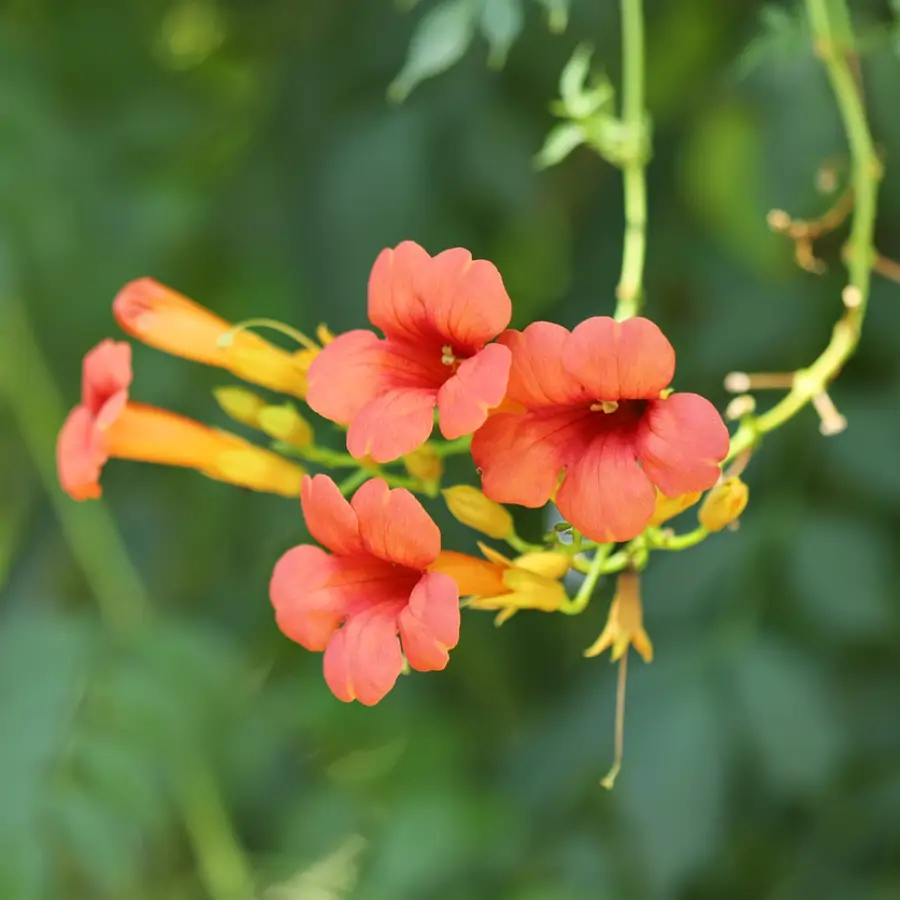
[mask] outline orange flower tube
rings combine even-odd
[[[126,333],[146,344],[176,356],[228,370],[243,380],[304,399],[307,391],[307,372],[317,352],[307,349],[293,353],[279,348],[253,333],[243,329],[235,331],[233,325],[202,306],[151,278],[141,278],[127,284],[113,301],[113,312],[117,322]],[[224,345],[220,342],[226,334],[231,338]]]
[[[128,401],[128,390],[132,378],[129,344],[106,340],[85,356],[82,390],[82,403],[73,409],[61,429],[57,446],[58,474],[62,488],[77,501],[101,497],[100,474],[109,458],[129,459],[195,469],[212,478],[254,490],[299,497],[303,473],[301,468],[277,455],[235,436],[166,410]]]
[[[494,623],[501,624],[521,609],[534,609],[550,612],[560,609],[567,599],[566,592],[560,580],[570,568],[570,558],[564,553],[545,551],[528,553],[511,560],[480,542],[478,546],[487,559],[481,559],[454,551],[442,551],[429,569],[450,576],[458,585],[460,596],[466,598],[464,605],[474,609],[499,611]]]

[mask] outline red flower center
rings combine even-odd
[[[648,401],[644,400],[620,400],[616,401],[598,400],[589,405],[591,426],[601,431],[615,430],[633,428],[640,422],[645,412]]]

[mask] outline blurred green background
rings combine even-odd
[[[307,537],[297,503],[239,491],[190,473],[115,462],[104,472],[105,503],[75,505],[55,488],[52,446],[64,412],[76,401],[82,353],[115,330],[108,307],[124,281],[153,274],[233,320],[265,314],[309,330],[325,319],[335,331],[363,325],[366,273],[380,248],[411,237],[433,252],[460,244],[498,264],[516,306],[516,325],[544,316],[567,324],[613,309],[622,235],[620,174],[583,149],[545,174],[534,171],[562,65],[585,39],[616,82],[619,64],[618,3],[574,2],[566,32],[550,33],[544,3],[524,2],[525,26],[502,72],[486,68],[487,44],[477,35],[462,60],[397,106],[384,99],[428,3],[405,11],[385,0],[7,0],[0,12],[0,740],[0,897],[4,900],[339,900],[683,900],[900,897],[900,568],[900,286],[876,278],[861,351],[832,391],[850,429],[825,440],[810,409],[769,438],[747,472],[752,500],[738,533],[722,533],[687,553],[654,556],[644,582],[646,620],[658,658],[631,666],[624,769],[612,794],[597,786],[612,757],[615,668],[580,655],[603,627],[610,584],[581,618],[523,614],[496,631],[490,614],[469,613],[446,673],[406,677],[376,709],[338,703],[324,686],[320,659],[280,636],[266,594],[277,556]],[[794,369],[818,355],[841,308],[840,234],[821,243],[830,272],[818,278],[793,265],[790,244],[765,228],[769,208],[816,216],[834,200],[817,192],[814,173],[826,159],[846,160],[844,140],[824,71],[811,52],[800,6],[717,0],[647,0],[649,104],[653,117],[647,306],[679,351],[677,387],[707,393],[723,409],[725,372]],[[881,252],[900,257],[900,28],[896,3],[854,0],[871,122],[886,162],[877,230]],[[134,397],[225,425],[208,392],[227,376],[136,346]],[[472,540],[430,502],[450,544],[472,550]],[[471,465],[459,460],[454,476],[473,481]]]

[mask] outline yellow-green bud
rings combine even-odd
[[[513,529],[512,516],[506,508],[488,498],[477,488],[467,485],[460,485],[446,489],[442,492],[450,513],[460,522],[493,538],[502,539],[509,535]]]
[[[297,446],[309,446],[313,441],[313,433],[310,424],[306,422],[292,404],[286,403],[279,406],[267,406],[258,414],[259,428],[272,438]]]
[[[266,400],[247,388],[236,386],[217,387],[213,391],[214,397],[221,408],[231,419],[253,428],[259,428],[259,415],[267,406]]]
[[[408,473],[412,476],[426,481],[435,482],[441,478],[444,469],[443,461],[434,448],[435,447],[425,444],[402,458],[403,463]]]
[[[749,491],[747,486],[737,475],[724,480],[710,491],[700,508],[698,515],[699,522],[706,529],[711,532],[719,531],[738,519],[748,503]]]

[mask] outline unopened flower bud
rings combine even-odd
[[[313,441],[313,433],[310,424],[303,418],[292,404],[288,403],[277,406],[266,406],[258,415],[259,428],[274,439],[297,446],[309,446]]]
[[[652,526],[657,526],[667,521],[698,502],[703,492],[696,492],[669,498],[657,489],[656,507],[649,523]]]
[[[513,528],[512,516],[506,508],[487,497],[477,488],[467,485],[460,485],[446,489],[442,492],[450,512],[460,522],[491,537],[498,539],[504,538],[512,532]]]
[[[209,477],[261,492],[274,493],[289,497],[299,497],[301,490],[302,480],[305,473],[302,468],[270,451],[247,444],[226,449],[216,455],[211,464],[201,470]]]
[[[425,444],[402,458],[403,464],[410,475],[425,481],[436,482],[441,478],[444,468],[442,459],[433,447]]]
[[[259,413],[268,406],[266,400],[250,390],[239,386],[227,386],[213,389],[213,394],[218,404],[231,419],[253,428],[259,428]]]
[[[748,487],[737,475],[724,480],[710,491],[699,510],[698,518],[701,524],[707,531],[718,532],[737,520],[747,505],[749,494]]]

